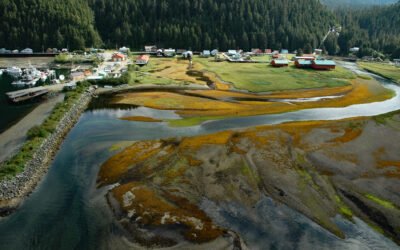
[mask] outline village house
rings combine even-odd
[[[321,59],[315,59],[317,60],[313,60],[312,63],[311,68],[318,70],[328,70],[335,69],[336,65],[336,63],[335,62],[331,60]]]
[[[137,57],[136,62],[137,65],[143,66],[148,64],[150,57],[147,55],[141,55]]]
[[[289,65],[289,61],[287,59],[279,58],[280,59],[275,59],[271,61],[271,65],[274,67],[287,67]]]
[[[155,45],[149,45],[145,46],[145,52],[148,53],[156,53],[157,51],[157,46]]]
[[[117,62],[125,61],[126,60],[126,56],[124,54],[120,53],[114,53],[112,56],[112,61]]]

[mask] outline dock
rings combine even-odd
[[[46,88],[42,87],[34,87],[36,88],[32,88],[15,91],[6,93],[6,95],[10,101],[14,103],[18,103],[30,100],[47,94],[50,91]]]

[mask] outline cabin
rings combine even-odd
[[[143,66],[148,64],[150,57],[147,55],[139,55],[141,56],[137,57],[136,62],[137,65],[139,65]]]
[[[295,66],[298,68],[311,68],[312,62],[312,60],[311,60],[297,59],[299,60],[295,60]]]
[[[289,61],[287,59],[283,59],[281,58],[279,59],[275,59],[271,61],[271,65],[274,67],[287,67],[289,65]]]
[[[317,60],[313,60],[312,63],[311,68],[318,70],[331,70],[336,68],[336,64],[333,60],[319,59],[315,59]]]
[[[85,73],[83,72],[72,72],[70,76],[73,81],[81,81],[85,79]]]
[[[270,55],[271,53],[272,55],[272,49],[265,49],[265,53]]]
[[[157,46],[155,45],[149,45],[145,46],[145,52],[148,53],[156,53],[157,51]]]
[[[126,56],[124,54],[120,53],[114,53],[112,56],[112,61],[117,62],[125,61],[126,60]]]

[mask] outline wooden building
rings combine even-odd
[[[275,59],[271,61],[271,65],[274,67],[287,67],[289,65],[289,61],[286,59],[282,59],[283,58],[279,59]]]
[[[141,56],[137,57],[136,62],[137,65],[139,65],[143,66],[148,64],[150,57],[147,55],[139,55]]]

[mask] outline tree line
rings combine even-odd
[[[305,52],[310,52],[318,46],[331,25],[341,25],[344,29],[339,37],[330,36],[321,47],[331,54],[347,54],[350,47],[356,46],[362,48],[363,53],[368,54],[378,51],[389,54],[397,49],[400,40],[399,23],[400,3],[385,7],[378,7],[355,10],[342,9],[330,10],[318,0],[151,0],[72,0],[66,1],[44,0],[1,0],[0,5],[0,47],[23,49],[28,46],[37,51],[51,47],[77,49],[102,46],[108,48],[116,48],[127,45],[133,49],[142,49],[145,44],[154,44],[160,47],[168,47],[197,50],[217,48],[221,50],[234,49],[268,48],[275,49],[285,48],[291,50],[301,49]]]

